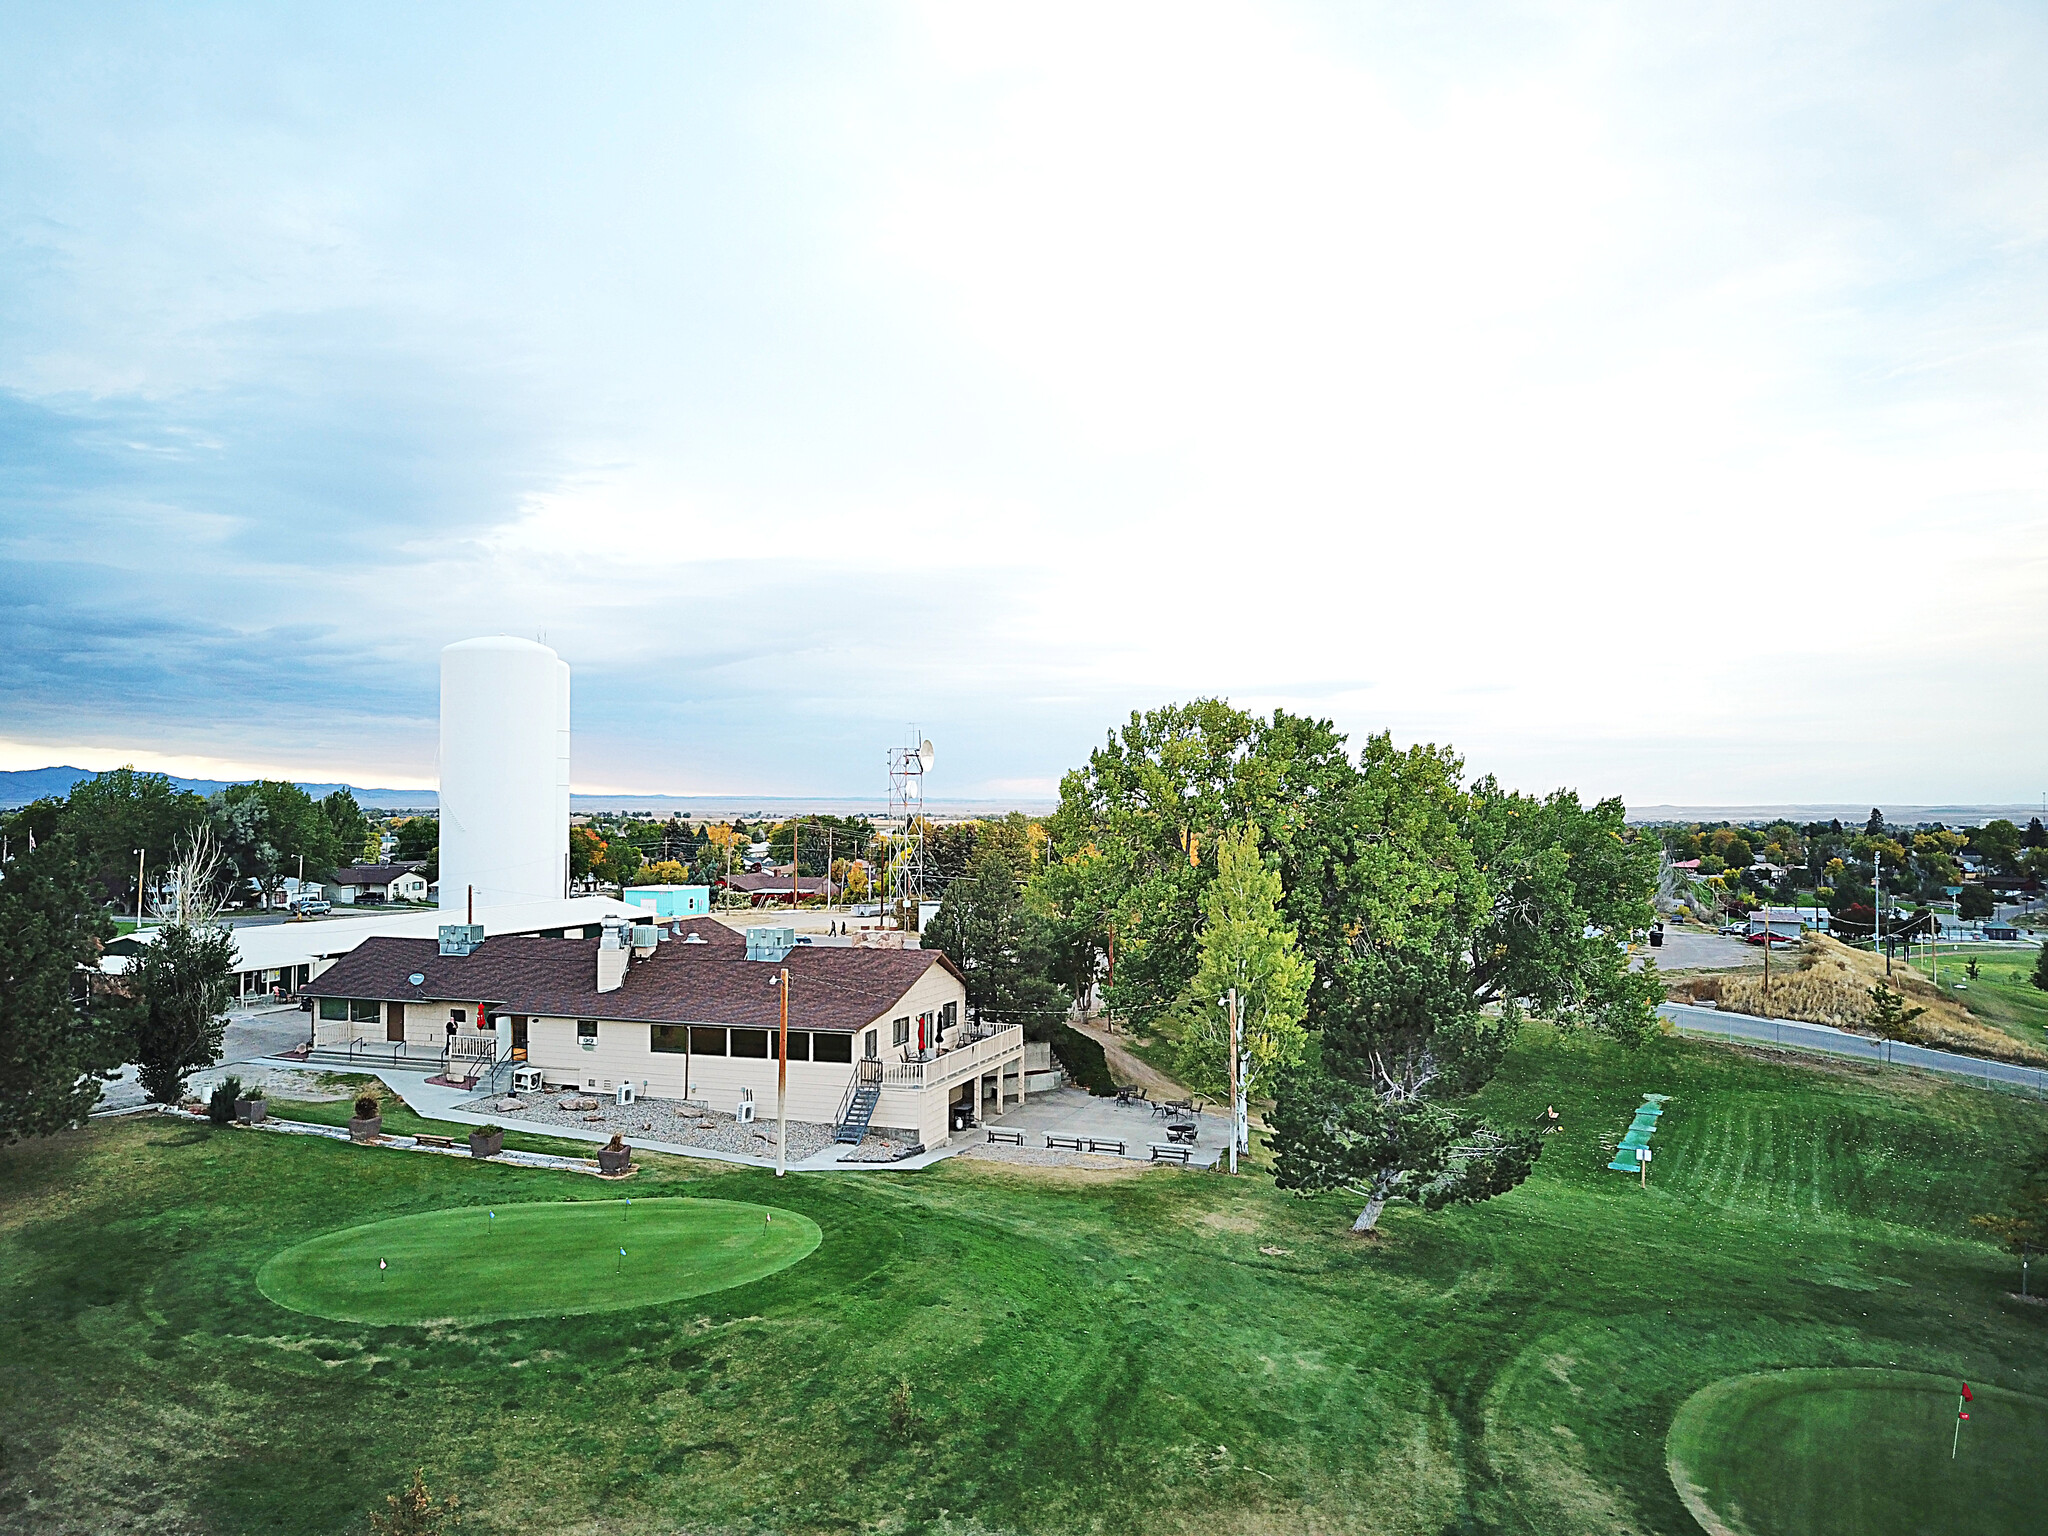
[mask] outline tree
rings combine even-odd
[[[1997,1238],[2008,1250],[2023,1257],[2023,1288],[2026,1283],[2025,1259],[2035,1251],[2048,1251],[2048,1147],[2043,1147],[2022,1167],[2016,1187],[2004,1211],[1973,1217],[1973,1223]]]
[[[422,862],[438,856],[439,831],[438,818],[415,815],[397,824],[394,834],[394,856],[402,862]],[[576,829],[572,829],[572,843]]]
[[[335,865],[344,867],[364,857],[371,842],[371,832],[367,819],[350,790],[343,788],[334,791],[319,802],[321,812],[327,823],[332,843],[332,860]]]
[[[90,876],[69,837],[58,834],[38,839],[37,848],[13,853],[0,880],[0,1145],[81,1125],[100,1095],[102,1082],[114,1075],[127,1055],[129,1019],[118,998],[91,991],[83,968],[96,964],[101,944],[114,930],[94,898]]]
[[[133,962],[127,976],[140,1011],[135,1026],[135,1049],[143,1088],[156,1103],[175,1104],[182,1098],[187,1077],[219,1060],[225,1029],[225,1012],[231,997],[235,950],[232,932],[225,928],[171,924],[159,929]]]
[[[2038,816],[2031,818],[2022,840],[2023,846],[2029,849],[2048,847],[2048,828],[2044,828],[2043,820]]]
[[[1886,825],[1884,817],[1880,808],[1873,807],[1867,820],[1864,835],[1868,838],[1875,839],[1885,835]]]
[[[1871,988],[1872,1003],[1869,1015],[1869,1024],[1882,1036],[1892,1039],[1906,1039],[1908,1026],[1927,1011],[1923,1006],[1907,1007],[1901,994],[1881,982]]]
[[[569,837],[570,870],[572,878],[579,880],[592,879],[608,848],[605,841],[589,828],[579,826],[570,828]]]
[[[131,912],[135,910],[138,849],[144,850],[145,871],[152,872],[169,863],[174,846],[207,817],[205,798],[179,790],[167,776],[121,767],[75,783],[64,806],[63,825],[72,837],[77,857],[105,895],[116,899]]]
[[[970,875],[950,883],[924,937],[925,946],[945,952],[966,978],[969,1009],[977,1022],[985,1016],[1024,1027],[1031,1039],[1048,1040],[1067,1014],[1062,988],[1051,978],[1051,949],[1044,919],[1023,898],[1015,870],[999,849],[983,849]]]
[[[2011,874],[2017,871],[2022,839],[2021,831],[2013,822],[2003,819],[1994,819],[1975,829],[1969,836],[1969,846],[1984,857],[1998,873]]]
[[[608,841],[596,872],[601,880],[622,888],[638,879],[643,863],[643,856],[635,844],[623,837],[614,837]]]
[[[688,883],[688,872],[682,864],[672,859],[665,859],[647,865],[643,874],[644,882],[652,884],[680,885]]]
[[[2030,977],[2031,984],[2040,990],[2048,991],[2048,943],[2044,943],[2037,952],[2037,960]]]
[[[1277,1071],[1300,1062],[1308,1039],[1303,1023],[1313,966],[1298,950],[1295,933],[1280,911],[1282,884],[1278,869],[1269,869],[1260,855],[1258,829],[1249,826],[1218,839],[1216,876],[1203,895],[1204,924],[1197,972],[1178,1010],[1183,1023],[1177,1065],[1185,1082],[1215,1096],[1230,1088],[1230,1023],[1223,997],[1235,988],[1242,1044],[1237,1085],[1241,1104],[1264,1095]]]
[[[423,1469],[416,1469],[410,1485],[400,1493],[386,1496],[384,1512],[372,1511],[369,1517],[372,1536],[435,1536],[460,1524],[459,1496],[451,1495],[441,1502],[435,1501],[424,1483]]]
[[[295,784],[281,781],[259,780],[227,787],[211,798],[214,824],[226,861],[238,878],[255,881],[269,901],[286,875],[297,875],[302,864],[308,878],[335,868],[337,850],[333,829],[321,806]]]
[[[1959,916],[1966,921],[1992,917],[1995,908],[1994,898],[1990,890],[1981,883],[1968,883],[1962,886],[1958,899]]]

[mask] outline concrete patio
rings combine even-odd
[[[1044,1150],[1046,1134],[1122,1140],[1126,1143],[1125,1161],[1150,1162],[1150,1145],[1167,1143],[1167,1120],[1157,1115],[1149,1102],[1121,1105],[1111,1098],[1096,1097],[1079,1088],[1069,1087],[1029,1096],[1025,1103],[984,1121],[984,1127],[1023,1131],[1025,1148]],[[1197,1137],[1188,1166],[1212,1167],[1227,1149],[1228,1123],[1226,1115],[1206,1113],[1196,1117]],[[955,1134],[950,1152],[962,1145],[987,1142],[984,1128]]]

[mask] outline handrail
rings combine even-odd
[[[905,1063],[889,1068],[886,1075],[887,1085],[895,1088],[918,1090],[928,1087],[954,1083],[972,1072],[977,1072],[991,1060],[999,1060],[1021,1050],[1023,1042],[1022,1028],[1014,1025],[1003,1027],[963,1047],[941,1052],[929,1060]]]

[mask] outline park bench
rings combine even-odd
[[[1151,1143],[1150,1148],[1150,1160],[1155,1163],[1164,1162],[1175,1162],[1185,1165],[1189,1163],[1192,1155],[1192,1147],[1185,1145]]]
[[[1096,1153],[1112,1151],[1119,1156],[1125,1155],[1126,1143],[1123,1139],[1087,1138],[1087,1150]]]
[[[1085,1138],[1077,1136],[1058,1135],[1053,1133],[1045,1133],[1045,1144],[1047,1149],[1069,1149],[1077,1152],[1085,1150],[1083,1144]]]
[[[1020,1130],[1006,1130],[991,1128],[987,1129],[987,1141],[992,1144],[999,1142],[1022,1147],[1024,1133]]]
[[[453,1139],[449,1137],[440,1135],[422,1133],[415,1136],[415,1140],[418,1145],[448,1149],[452,1149],[454,1145]]]

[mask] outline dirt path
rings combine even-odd
[[[1134,1055],[1125,1045],[1121,1036],[1109,1032],[1100,1022],[1091,1019],[1073,1026],[1102,1045],[1112,1077],[1118,1083],[1138,1085],[1154,1100],[1191,1098],[1191,1092],[1180,1082]]]

